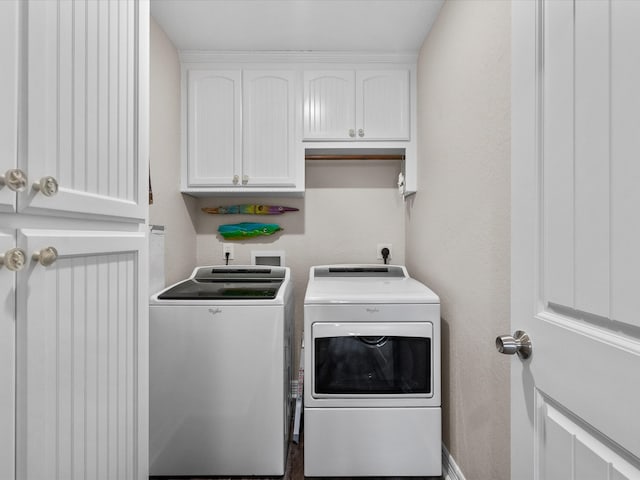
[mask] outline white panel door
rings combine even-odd
[[[640,204],[640,73],[640,2],[593,0],[566,1],[540,0],[512,3],[512,106],[512,329],[525,330],[531,337],[534,351],[529,359],[512,361],[512,478],[520,480],[537,479],[587,480],[640,479],[640,333],[640,216],[637,209]]]
[[[242,153],[241,71],[188,70],[187,75],[187,187],[212,186],[229,186],[240,185]]]
[[[0,265],[0,479],[15,479],[14,465],[15,451],[15,313],[15,272],[10,270],[4,265]],[[0,229],[0,255],[15,247],[15,232]]]
[[[379,71],[356,71],[356,135],[359,140],[409,140],[410,134],[410,119],[409,70],[383,70]]]
[[[295,116],[296,96],[295,71],[243,71],[243,155],[242,184],[247,187],[258,186],[295,186],[297,178],[295,164],[303,162],[302,157],[296,160]]]
[[[29,0],[24,6],[26,18],[26,44],[25,49],[28,74],[26,85],[25,156],[19,163],[33,184],[48,176],[54,177],[59,185],[59,192],[50,198],[29,188],[19,196],[18,207],[21,212],[61,215],[88,214],[120,217],[140,220],[145,218],[147,173],[139,174],[139,158],[147,153],[138,146],[145,141],[146,127],[138,121],[146,116],[145,103],[138,86],[146,81],[146,61],[138,52],[138,47],[146,42],[142,29],[147,30],[140,13],[141,3],[132,1],[115,1]]]
[[[9,169],[16,169],[18,132],[18,60],[19,32],[18,28],[19,22],[19,0],[7,0],[0,2],[0,64],[4,67],[0,69],[0,127],[0,175],[4,175]],[[16,194],[9,188],[0,184],[0,212],[15,212],[16,200]]]
[[[147,311],[145,235],[141,233],[21,230],[18,242],[25,251],[33,252],[52,245],[58,250],[56,262],[46,267],[33,260],[19,273],[17,292],[17,478],[35,480],[58,478],[68,480],[107,479],[146,479],[147,451]]]
[[[351,71],[304,71],[304,140],[356,140],[355,127],[355,73]]]

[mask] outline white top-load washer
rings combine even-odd
[[[441,386],[440,363],[440,302],[438,296],[425,285],[410,277],[405,266],[389,265],[328,265],[311,267],[304,303],[305,372],[304,383],[305,449],[305,476],[436,476],[441,474]]]
[[[290,415],[291,347],[293,324],[293,297],[289,269],[285,267],[251,266],[203,266],[195,269],[190,277],[152,296],[150,306],[150,476],[282,476],[285,470]]]

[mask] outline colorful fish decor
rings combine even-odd
[[[202,211],[211,214],[247,214],[270,215],[280,215],[287,212],[297,211],[300,209],[296,208],[283,206],[261,205],[251,204],[243,204],[239,205],[223,206],[213,208],[202,208]]]
[[[225,240],[240,240],[264,235],[266,236],[271,235],[283,229],[277,224],[247,222],[235,224],[223,224],[218,227],[218,231]]]

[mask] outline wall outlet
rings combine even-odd
[[[222,259],[225,260],[226,258],[226,254],[228,251],[229,255],[229,259],[232,260],[234,259],[234,245],[230,243],[223,243],[222,246]]]
[[[393,254],[392,244],[378,244],[376,254],[377,254],[376,258],[380,260],[383,260],[382,251],[382,249],[386,247],[389,251],[388,261],[392,259],[392,252]]]

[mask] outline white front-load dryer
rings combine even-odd
[[[304,379],[304,476],[332,477],[385,476],[441,476],[441,388],[440,365],[440,302],[438,296],[426,286],[410,277],[405,267],[388,265],[331,265],[311,267],[304,303],[305,374]]]
[[[290,413],[291,347],[293,320],[293,296],[288,267],[245,266],[241,267],[207,266],[196,268],[190,277],[152,296],[150,307],[150,476],[279,476],[285,472]]]

